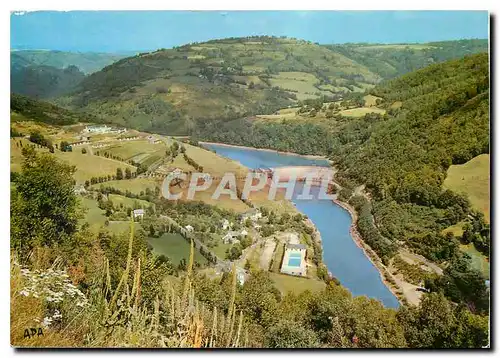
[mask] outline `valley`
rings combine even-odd
[[[90,341],[93,346],[170,347],[329,347],[392,348],[477,347],[487,344],[490,303],[490,78],[487,40],[465,40],[404,44],[321,44],[289,37],[251,36],[195,42],[149,52],[121,54],[11,51],[10,171],[11,207],[11,294],[13,313],[32,306],[33,317],[41,320],[56,307],[64,312],[65,330],[56,323],[47,329],[50,339],[77,346]],[[40,301],[31,276],[45,271],[84,298],[81,310]],[[300,180],[290,200],[282,189],[271,199],[273,178],[303,177],[311,167],[318,178],[329,173],[334,176],[326,189],[333,199],[318,199],[319,186],[312,186],[313,199],[303,200],[298,197],[305,184]],[[265,185],[245,197],[245,180],[249,174],[265,174]],[[28,318],[14,314],[14,337]],[[64,332],[74,320],[82,327],[69,329],[73,337]],[[225,181],[227,172],[235,176],[234,184]]]

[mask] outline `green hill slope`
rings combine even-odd
[[[48,99],[64,95],[74,90],[79,83],[84,79],[86,74],[97,71],[125,56],[124,55],[97,53],[79,53],[56,51],[30,50],[12,50],[11,55],[11,92],[25,95],[39,99]]]
[[[27,63],[34,66],[49,66],[62,69],[72,66],[76,66],[85,74],[96,72],[118,60],[126,56],[125,54],[102,53],[86,52],[69,52],[61,51],[39,50],[11,50],[11,66],[17,67],[21,66],[25,67]]]
[[[467,40],[435,42],[420,44],[356,44],[326,45],[326,47],[347,57],[365,66],[373,72],[384,78],[393,78],[419,69],[429,65],[476,53],[488,51],[488,39],[479,39],[477,40]]]
[[[40,122],[48,124],[61,125],[74,124],[80,122],[95,122],[96,118],[91,115],[83,113],[76,113],[47,102],[37,100],[21,95],[12,93],[11,96],[10,106],[11,112],[11,122],[16,121],[31,121]]]
[[[63,69],[56,68],[51,66],[46,66],[31,65],[24,67],[11,68],[11,92],[20,94],[39,99],[47,99],[63,95],[74,89],[83,79],[85,76],[77,67],[73,66]]]
[[[145,130],[183,134],[190,132],[195,119],[233,119],[254,114],[271,113],[276,110],[294,104],[298,100],[328,96],[352,90],[362,91],[378,82],[380,78],[365,67],[341,55],[318,45],[293,39],[266,37],[255,37],[218,40],[187,45],[172,49],[164,49],[123,59],[86,78],[72,96],[61,100],[64,104],[90,111],[120,124]]]

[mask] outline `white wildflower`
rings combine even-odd
[[[48,327],[52,322],[52,318],[50,317],[45,317],[42,323],[43,326]]]

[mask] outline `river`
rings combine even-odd
[[[380,300],[386,307],[399,308],[399,302],[389,289],[384,284],[377,269],[353,240],[350,235],[351,218],[348,212],[331,201],[327,200],[318,200],[316,194],[313,200],[300,200],[292,199],[298,210],[309,217],[321,234],[323,249],[323,259],[329,271],[348,289],[356,296],[364,295]],[[329,166],[328,161],[323,159],[312,159],[307,157],[270,151],[266,151],[249,148],[235,147],[212,144],[203,144],[209,148],[215,150],[218,154],[239,162],[246,167],[254,169],[266,167],[301,166],[313,165],[318,166]]]

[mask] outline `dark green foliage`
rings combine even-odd
[[[62,141],[59,146],[60,150],[63,152],[67,152],[72,151],[72,148],[70,144],[66,141]]]
[[[121,168],[117,168],[116,173],[116,180],[122,180],[123,178],[123,172]]]
[[[35,130],[30,133],[29,140],[33,143],[49,148],[52,147],[52,143],[51,143],[50,139],[45,138],[38,130]]]
[[[238,243],[236,244],[235,244],[230,248],[226,258],[232,261],[236,260],[241,256],[242,252],[242,246]]]
[[[240,119],[229,122],[219,121],[199,121],[194,133],[196,137],[215,142],[221,142],[261,148],[271,148],[276,150],[292,152],[302,154],[325,154],[330,152],[330,148],[332,141],[332,134],[327,128],[309,123],[268,123],[254,122],[248,119]]]
[[[266,331],[265,346],[269,348],[319,348],[319,343],[318,338],[313,330],[301,326],[295,322],[285,321],[281,321]]]
[[[478,312],[483,314],[489,312],[489,290],[485,284],[485,279],[479,271],[470,268],[470,258],[463,254],[457,254],[453,258],[444,272],[443,276],[433,279],[428,280],[426,286],[431,290],[437,292],[441,292],[451,300],[458,303],[464,303],[474,312]]]
[[[419,348],[478,348],[488,345],[488,317],[474,315],[462,306],[456,306],[449,302],[443,295],[432,293],[425,295],[419,307],[403,307],[398,314],[398,318],[404,329],[406,341],[410,347]]]
[[[485,255],[489,257],[490,253],[490,225],[486,223],[484,219],[484,215],[480,212],[474,212],[468,217],[469,221],[464,225],[464,232],[461,239],[464,244],[473,243],[476,249],[481,252]]]
[[[27,120],[31,120],[56,125],[65,125],[78,123],[80,121],[85,121],[94,122],[98,120],[93,116],[88,114],[78,113],[78,114],[49,103],[33,99],[19,94],[11,93],[11,98],[10,107],[12,111],[23,116]],[[21,118],[17,117],[13,117],[13,120],[20,120]]]
[[[23,134],[19,132],[14,128],[10,127],[10,137],[13,138],[19,137],[23,137]]]
[[[46,154],[36,154],[33,149],[23,148],[24,161],[21,172],[15,178],[15,187],[11,193],[11,246],[26,253],[35,246],[50,246],[60,244],[69,239],[76,229],[77,223],[77,201],[73,189],[73,175],[75,168],[58,162],[52,157]]]
[[[66,94],[75,88],[86,76],[75,66],[70,66],[64,69],[59,69],[51,66],[39,65],[32,65],[27,67],[23,67],[11,70],[11,92],[20,94],[39,99],[48,99]]]

